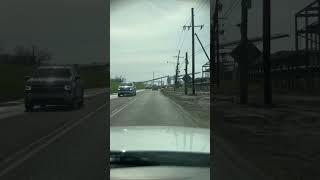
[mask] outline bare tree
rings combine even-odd
[[[115,76],[117,77],[113,78],[113,80],[120,83],[125,81],[125,78],[121,76]]]
[[[32,55],[35,61],[38,65],[44,64],[44,63],[49,61],[50,59],[51,61],[52,55],[48,49],[42,49],[34,45],[32,47]]]

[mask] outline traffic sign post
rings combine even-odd
[[[248,42],[247,44],[247,48],[246,48],[248,51],[248,60],[249,62],[253,60],[254,60],[262,55],[262,52],[252,43]],[[231,56],[239,63],[240,58],[241,54],[241,45],[239,45],[231,52]]]

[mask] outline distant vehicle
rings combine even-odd
[[[152,89],[152,86],[151,85],[147,85],[146,84],[145,89]]]
[[[160,88],[156,85],[153,85],[152,87],[152,91],[156,90],[156,91]]]
[[[136,96],[136,87],[134,83],[121,83],[119,87],[118,88],[118,97],[126,95]]]
[[[26,75],[25,80],[26,80],[25,89],[25,96],[24,98],[26,111],[32,111],[34,106],[37,105],[45,106],[48,105],[67,105],[71,106],[75,109],[83,105],[84,101],[84,90],[82,81],[81,81],[79,72],[75,66],[63,65],[56,65],[52,66],[48,65],[49,66],[41,66],[36,69],[33,73],[31,77]]]

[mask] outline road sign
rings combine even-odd
[[[249,42],[248,43],[248,48],[247,46],[248,52],[248,58],[249,62],[250,62],[261,56],[262,53],[261,52],[253,43]],[[241,53],[241,44],[239,45],[231,52],[231,56],[238,62],[239,62]]]
[[[182,78],[184,81],[185,82],[189,82],[193,79],[188,75],[186,75]]]

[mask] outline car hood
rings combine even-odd
[[[32,78],[27,81],[28,84],[36,85],[39,84],[48,84],[46,83],[61,85],[59,84],[63,85],[69,83],[70,83],[71,79],[72,78],[57,78],[51,77],[53,78]]]
[[[134,88],[131,86],[119,86],[119,88]]]
[[[210,129],[198,128],[179,127],[169,126],[127,126],[119,127],[110,127],[110,150],[113,151],[166,151],[185,152],[206,153],[210,153]]]

